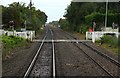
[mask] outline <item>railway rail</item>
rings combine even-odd
[[[92,52],[94,52],[101,56],[109,61],[113,64],[117,66],[119,68],[120,66],[120,62],[119,62],[111,57],[101,52],[93,47],[92,47],[85,42],[84,42],[80,41],[82,42],[72,43],[81,50],[82,50],[83,53],[88,57],[95,63],[103,70],[112,78],[113,78],[117,77],[112,74],[110,73],[112,72],[110,72],[106,69],[93,58],[93,57],[86,53],[86,51],[81,48],[80,45],[77,44],[80,43],[92,50],[94,51]],[[65,33],[71,37],[73,37],[71,38],[76,40],[77,38],[70,34],[66,32]],[[69,40],[70,38],[66,36]],[[119,69],[118,69],[118,70],[119,70]]]
[[[39,58],[39,57],[42,53],[42,50],[45,44],[51,44],[52,52],[50,53],[51,55],[50,54],[51,58],[48,58],[52,60],[50,61],[52,62],[48,64],[51,64],[49,70],[50,68],[50,72],[48,73],[51,73],[47,76],[50,76],[54,78],[55,78],[56,73],[55,72],[55,54],[54,53],[55,49],[54,45],[55,47],[53,39],[53,34],[52,30],[48,28],[46,31],[46,33],[42,41],[40,46],[39,47],[39,48],[34,57],[32,61],[31,62],[31,63],[28,68],[23,77],[23,78],[27,78],[32,76],[30,75],[32,71],[33,73],[34,69],[36,63]],[[48,31],[51,35],[51,38],[52,42],[50,43],[46,43],[45,41],[47,37]],[[43,76],[45,75],[41,75],[40,72],[38,78],[39,76]],[[47,58],[46,62],[48,62],[48,60]],[[45,56],[41,56],[44,57],[45,59]],[[47,53],[46,52],[46,54],[47,54]],[[44,53],[44,55],[45,55],[45,54]],[[41,68],[42,68],[42,67],[41,66]],[[36,69],[35,68],[35,70],[36,70]],[[48,69],[47,68],[47,70],[48,70]],[[46,74],[46,71],[45,72]]]
[[[95,48],[91,46],[86,43],[85,43],[82,41],[79,42],[86,46],[93,50],[95,50],[93,51],[107,59],[115,64],[120,67],[120,62],[119,62],[111,57],[101,52]],[[77,38],[70,34],[66,32],[64,33],[66,33],[74,39],[76,40]]]
[[[116,60],[109,56],[103,53],[98,50],[97,50],[93,47],[90,46],[86,43],[89,41],[75,40],[78,38],[76,38],[70,34],[66,32],[65,32],[67,36],[65,37],[69,40],[54,40],[54,35],[52,34],[54,34],[52,30],[53,29],[48,29],[46,32],[46,34],[43,39],[44,40],[33,40],[36,41],[41,42],[41,44],[36,54],[27,70],[24,76],[24,78],[30,77],[29,76],[30,74],[33,69],[34,66],[36,61],[39,56],[42,49],[45,43],[50,44],[51,44],[52,48],[52,54],[51,52],[52,59],[51,57],[52,60],[51,65],[52,65],[51,69],[52,71],[51,76],[54,78],[56,77],[56,73],[57,69],[56,71],[56,65],[55,60],[56,62],[55,58],[56,60],[55,55],[55,43],[62,42],[73,42],[74,45],[81,51],[91,60],[102,70],[110,77],[112,78],[116,77],[112,74],[114,73],[112,73],[97,61],[96,60],[95,58],[90,55],[89,56],[89,52],[88,54],[84,49],[80,47],[80,43],[81,44],[90,49],[92,52],[97,54],[97,56],[100,56],[98,57],[103,58],[107,60],[111,63],[115,65],[116,66],[120,67],[120,63]],[[47,38],[46,40],[47,36],[48,30],[51,34],[51,39],[48,40]],[[50,34],[49,35],[50,37]],[[72,39],[74,40],[71,40]]]

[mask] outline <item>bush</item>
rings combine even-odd
[[[69,23],[66,19],[60,19],[59,22],[61,28],[65,30],[70,30],[71,28],[71,27]]]
[[[89,26],[84,24],[83,24],[81,25],[80,26],[80,30],[79,31],[80,33],[84,33],[85,34],[87,30],[88,32]]]
[[[2,38],[1,41],[2,39],[3,47],[3,51],[2,55],[3,53],[3,59],[8,53],[9,55],[9,53],[13,48],[25,45],[27,41],[24,39],[20,37],[10,36],[1,36],[0,38]]]
[[[101,43],[102,44],[107,43],[109,46],[116,47],[120,46],[118,42],[119,39],[115,37],[107,35],[105,36],[103,36],[100,41]]]

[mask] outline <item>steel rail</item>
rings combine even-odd
[[[84,45],[93,50],[98,54],[112,62],[114,64],[118,66],[119,68],[120,66],[120,62],[119,62],[111,57],[101,52],[94,48],[90,46],[86,43],[81,43]]]
[[[52,63],[53,67],[52,65],[53,70],[52,68],[53,74],[53,78],[57,77],[56,76],[56,73],[55,68],[56,70],[55,61],[55,48],[54,41],[53,36],[54,38],[52,30],[50,29],[52,37],[52,47],[53,47],[52,51],[52,55],[53,59],[52,58]]]
[[[80,47],[75,43],[72,43],[79,49],[88,57],[97,65],[105,72],[112,78],[114,78],[114,76],[108,71],[104,68],[97,62],[94,60],[96,59],[94,59],[90,56]],[[75,39],[77,39],[69,34],[69,33],[65,32],[67,34]],[[71,38],[66,37],[69,39]]]
[[[103,70],[112,78],[114,78],[114,76],[108,71],[104,68],[97,62],[94,60],[96,59],[94,59],[90,56],[81,48],[76,44],[74,43],[75,46],[79,49],[88,57],[97,65]]]
[[[120,62],[119,62],[111,57],[101,52],[94,48],[90,46],[86,43],[81,42],[81,43],[91,49],[95,52],[100,55],[106,59],[119,67],[120,67]],[[74,36],[66,32],[64,33],[66,33],[72,37],[72,38],[76,39]]]
[[[23,77],[23,78],[27,78],[29,75],[33,66],[34,65],[37,58],[39,54],[41,49],[42,49],[44,42],[44,41],[46,38],[48,32],[48,29],[46,32],[46,35],[45,35],[41,44],[38,50],[33,59],[28,68]]]

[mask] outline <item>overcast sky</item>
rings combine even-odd
[[[69,4],[70,4],[72,0],[32,0],[32,2],[37,9],[39,9],[47,14],[48,18],[48,19],[47,23],[48,22],[59,20],[59,18],[63,17],[63,16],[65,12],[65,10]],[[0,5],[8,6],[8,4],[10,4],[14,2],[23,2],[27,4],[28,5],[30,1],[31,0],[0,0]]]

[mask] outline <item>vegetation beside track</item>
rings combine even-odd
[[[2,14],[2,19],[3,27],[1,27],[5,30],[14,30],[10,27],[13,26],[14,26],[14,29],[19,31],[20,30],[22,29],[20,28],[26,28],[28,30],[33,30],[38,31],[40,27],[42,27],[47,21],[47,14],[46,16],[45,12],[44,12],[39,9],[35,9],[37,8],[33,6],[35,5],[31,5],[31,9],[30,10],[30,5],[26,5],[26,3],[22,2],[23,3],[19,2],[14,2],[10,4],[7,6],[8,7],[1,5],[0,6],[2,9],[1,16]]]
[[[71,2],[71,3],[66,9],[66,11],[64,15],[65,18],[61,18],[59,19],[59,23],[61,28],[66,30],[73,31],[81,33],[84,33],[90,29],[88,28],[93,28],[93,22],[97,23],[96,24],[96,26],[94,28],[95,31],[100,31],[102,27],[103,29],[104,27],[105,21],[106,11],[106,7],[105,9],[106,3],[102,2],[104,3],[98,3],[92,2],[88,3],[84,2]],[[107,17],[108,17],[107,26],[108,27],[112,27],[113,22],[119,26],[120,24],[119,19],[120,21],[120,9],[116,9],[120,7],[120,3],[116,2],[109,2]]]
[[[18,47],[22,47],[26,45],[28,42],[29,41],[25,39],[20,37],[10,36],[0,36],[0,38],[2,42],[2,56],[4,60],[6,56],[7,58],[9,55],[10,54],[11,54],[14,49]]]
[[[101,39],[101,40],[96,41],[96,44],[100,45],[100,46],[109,50],[110,51],[117,53],[120,52],[118,50],[120,47],[120,43],[119,45],[120,38],[118,38],[111,36],[105,35],[107,36],[103,36]]]
[[[60,27],[65,30],[72,32],[73,32],[81,33],[76,35],[80,36],[80,40],[83,35],[83,40],[84,38],[83,34],[85,34],[87,30],[88,32],[89,30],[89,29],[93,28],[93,24],[95,21],[96,25],[94,28],[95,31],[101,31],[101,28],[104,28],[106,12],[106,3],[104,2],[100,3],[90,2],[92,3],[81,2],[77,3],[79,2],[71,2],[69,6],[66,9],[66,11],[64,15],[65,18],[60,18],[58,24],[59,22]],[[107,17],[108,18],[107,22],[107,26],[105,27],[112,27],[113,22],[119,26],[120,24],[119,19],[120,21],[120,9],[117,8],[120,8],[120,2],[109,2]],[[100,41],[97,41],[97,45],[98,44],[102,47],[104,47],[109,50],[114,52],[118,52],[119,47],[120,47],[118,43],[119,43],[120,39],[118,39],[114,37],[108,37],[110,36],[106,37],[107,36],[103,37]]]
[[[76,33],[78,32],[74,33],[74,35],[79,37],[81,40],[85,40],[85,36],[86,37],[84,33]]]
[[[11,36],[6,36],[2,35],[1,37],[0,35],[0,40],[2,43],[2,55],[3,59],[8,58],[10,54],[12,54],[14,50],[14,49],[18,49],[22,47],[26,46],[31,43],[30,40],[25,39],[21,37]],[[35,38],[39,37],[40,33],[41,35],[43,31],[43,29],[40,29],[36,31],[36,37]]]

